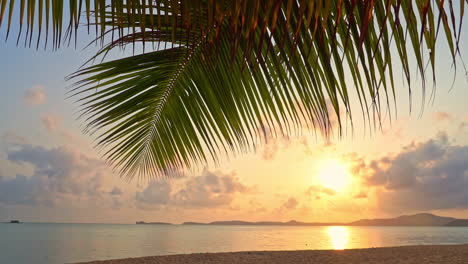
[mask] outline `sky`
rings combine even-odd
[[[409,111],[407,87],[400,78],[396,78],[398,97],[398,116],[390,122],[385,119],[382,130],[371,132],[362,128],[362,121],[356,120],[354,132],[326,140],[313,134],[290,138],[272,138],[253,153],[223,159],[219,166],[210,165],[185,172],[183,177],[154,180],[126,180],[113,173],[93,145],[93,138],[81,132],[85,122],[77,118],[78,105],[65,94],[72,84],[64,78],[79,68],[95,51],[96,47],[83,49],[89,39],[85,36],[78,43],[78,48],[66,47],[57,51],[17,47],[15,41],[0,42],[0,222],[15,219],[28,222],[132,223],[136,221],[167,221],[172,222],[229,220],[270,221],[346,222],[363,218],[387,217],[422,212],[430,212],[441,215],[468,218],[468,111],[466,100],[468,96],[468,80],[462,67],[454,69],[443,44],[438,55],[436,93],[435,102],[425,103],[424,112],[420,115],[421,100],[420,80],[412,80],[415,91],[412,101],[413,111]],[[468,46],[468,30],[465,26],[460,47]],[[463,60],[468,61],[468,54],[462,53]],[[5,35],[1,28],[0,37]],[[412,72],[417,71],[413,64]]]

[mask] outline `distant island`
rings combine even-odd
[[[468,219],[457,219],[455,220],[450,222],[445,225],[446,226],[468,226]]]
[[[409,215],[405,215],[394,218],[380,219],[363,219],[347,224],[353,226],[451,226],[451,223],[462,220],[468,225],[468,220],[457,219],[450,217],[443,217],[427,213],[419,213],[421,214]]]
[[[137,221],[136,224],[142,224],[157,225],[172,225],[172,223],[162,222],[151,222]]]
[[[451,217],[443,217],[428,213],[418,213],[420,214],[409,215],[405,215],[394,218],[370,219],[363,219],[347,223],[329,222],[301,222],[293,220],[287,222],[269,221],[252,222],[235,220],[229,221],[216,221],[207,223],[195,222],[185,222],[181,225],[234,225],[257,226],[338,226],[336,225],[343,226],[448,226],[446,227],[455,226],[468,226],[468,219],[459,219]],[[148,224],[167,225],[171,225],[171,223],[159,222],[149,222],[137,221],[136,224]]]

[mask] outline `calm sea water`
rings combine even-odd
[[[455,244],[468,243],[468,228],[464,227],[289,227],[267,226],[187,226],[177,225],[171,226],[147,225],[78,224],[64,224],[27,223],[23,224],[0,224],[0,263],[65,263],[103,259],[109,259],[155,255],[184,253],[205,252],[272,250],[332,249],[433,244]]]

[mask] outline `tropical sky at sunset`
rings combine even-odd
[[[73,81],[65,81],[65,77],[79,68],[93,53],[95,47],[84,49],[88,40],[82,39],[75,50],[72,46],[55,52],[18,47],[14,41],[0,42],[0,221],[15,219],[38,222],[87,222],[130,223],[138,220],[171,222],[228,220],[273,221],[343,222],[364,218],[386,217],[421,212],[431,212],[441,215],[468,218],[468,79],[460,59],[456,69],[451,64],[450,55],[442,47],[437,56],[437,77],[435,99],[431,101],[432,83],[428,82],[424,109],[422,113],[421,82],[413,66],[413,89],[411,113],[407,85],[401,79],[397,79],[397,114],[391,107],[391,121],[387,113],[383,113],[382,128],[370,129],[362,120],[359,104],[354,106],[354,128],[344,122],[344,136],[335,135],[326,140],[319,134],[310,133],[290,138],[271,138],[254,153],[222,158],[219,166],[212,164],[185,172],[184,176],[150,181],[143,179],[126,180],[113,173],[93,146],[93,137],[81,133],[85,120],[77,120],[78,105],[65,94]],[[461,47],[468,46],[468,31],[465,25]],[[468,50],[462,48],[463,59],[468,62]]]

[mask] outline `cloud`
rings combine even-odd
[[[249,201],[249,206],[251,207],[250,212],[253,213],[262,213],[267,211],[267,208],[257,201],[258,200],[253,199]]]
[[[458,127],[459,132],[460,131],[463,131],[467,126],[468,128],[468,122],[461,122]]]
[[[158,205],[164,205],[168,203],[171,198],[171,187],[167,181],[163,180],[159,181],[153,181],[141,192],[136,192],[135,199],[139,205],[153,206]]]
[[[468,166],[468,146],[461,146],[452,144],[445,133],[440,133],[435,138],[419,143],[413,143],[403,148],[401,152],[394,155],[389,155],[367,162],[360,161],[355,163],[354,172],[364,180],[366,184],[375,188],[380,188],[377,196],[379,208],[392,212],[431,210],[461,208],[468,208]]]
[[[123,192],[120,188],[116,187],[114,187],[110,193],[111,195],[115,195],[118,196],[123,194]]]
[[[305,191],[305,195],[309,197],[313,197],[312,196],[317,200],[321,199],[323,193],[324,194],[331,196],[336,194],[336,192],[334,190],[320,186],[312,185]]]
[[[24,137],[20,135],[16,132],[10,131],[8,131],[1,134],[0,135],[0,143],[13,144],[24,144],[28,143],[28,140]]]
[[[359,193],[355,195],[354,194],[354,198],[358,199],[367,198],[368,196],[366,192],[361,192]]]
[[[279,143],[277,140],[273,140],[263,146],[262,157],[265,160],[273,160],[278,152],[280,148]]]
[[[48,186],[43,182],[47,179],[40,177],[36,177],[32,178],[21,175],[17,175],[14,179],[8,179],[0,176],[0,203],[18,205],[34,205],[39,204],[50,205],[54,203],[52,197],[47,194],[48,190]]]
[[[289,138],[285,136],[277,135],[269,129],[265,127],[264,132],[264,141],[265,141],[262,147],[261,152],[262,158],[265,160],[273,160],[281,150],[285,149],[289,146],[291,142]]]
[[[437,121],[447,121],[452,119],[452,117],[449,113],[445,112],[435,112],[433,115],[433,119]]]
[[[285,210],[292,210],[296,209],[299,203],[296,198],[292,197],[290,197],[281,205],[280,210],[282,209]]]
[[[73,148],[63,146],[51,148],[27,144],[13,144],[6,153],[6,161],[16,166],[29,168],[28,172],[24,174],[17,173],[7,177],[4,172],[0,170],[0,205],[17,206],[81,208],[133,208],[145,210],[153,210],[177,208],[186,209],[203,209],[220,208],[230,210],[241,207],[234,202],[238,195],[252,193],[252,188],[245,185],[237,177],[235,173],[224,173],[205,170],[198,176],[187,178],[179,178],[151,182],[142,189],[133,189],[125,192],[118,186],[107,183],[111,174],[110,170],[103,161],[89,156]]]
[[[116,193],[116,189],[111,191],[107,189],[103,181],[104,177],[109,174],[107,167],[102,161],[90,157],[70,148],[65,147],[47,148],[25,144],[21,145],[16,145],[15,148],[6,153],[8,161],[18,165],[26,164],[32,167],[33,172],[31,176],[17,175],[13,177],[0,177],[0,203],[15,205],[15,204],[38,205],[52,206],[58,203],[64,202],[67,204],[74,203],[81,199],[87,199],[92,200],[96,203],[107,196],[111,193]]]
[[[23,98],[26,104],[30,106],[43,104],[46,100],[45,88],[42,86],[35,86],[25,92]]]
[[[59,114],[53,113],[48,113],[40,117],[40,121],[49,132],[54,134],[65,139],[68,144],[72,144],[80,147],[84,146],[88,146],[91,144],[85,140],[81,135],[76,133],[72,129],[62,126],[62,118]]]
[[[53,132],[57,130],[59,128],[61,120],[57,115],[53,114],[42,115],[41,120],[42,124],[46,127],[49,132]]]
[[[241,183],[234,173],[228,174],[224,174],[220,172],[212,172],[204,169],[202,175],[192,178],[186,182],[183,188],[173,195],[174,204],[175,203],[181,206],[198,207],[214,207],[228,205],[233,201],[237,193],[245,193],[249,191],[248,187]]]
[[[177,186],[176,182],[169,183],[168,181],[152,181],[142,192],[137,192],[135,197],[137,205],[145,209],[153,209],[158,206],[164,205],[168,205],[176,207],[191,208],[209,208],[225,206],[230,206],[238,193],[246,193],[250,191],[250,188],[240,182],[235,173],[227,174],[219,172],[213,172],[205,169],[199,176],[193,177],[186,179],[182,179],[183,182]]]

